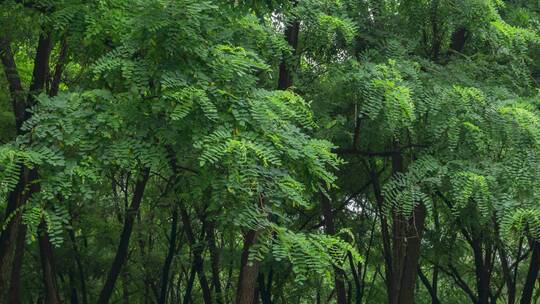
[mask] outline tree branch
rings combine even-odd
[[[332,150],[332,152],[341,155],[357,155],[371,157],[388,157],[401,152],[407,149],[414,148],[424,148],[428,146],[424,144],[411,144],[399,148],[395,150],[383,151],[362,151],[355,148],[337,148]]]

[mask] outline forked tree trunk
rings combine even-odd
[[[4,37],[0,37],[0,60],[3,66],[11,97],[13,111],[15,118],[17,134],[23,134],[22,125],[30,117],[30,113],[26,110],[35,103],[34,95],[43,90],[48,73],[49,60],[51,49],[51,40],[48,34],[42,33],[39,37],[34,63],[33,75],[28,95],[25,96],[25,92],[23,88],[11,48],[9,40]],[[17,263],[12,263],[14,247],[20,230],[22,226],[21,222],[20,209],[35,190],[39,191],[39,187],[33,187],[28,191],[27,186],[33,183],[37,178],[37,170],[21,166],[18,182],[14,189],[8,195],[8,202],[6,210],[5,219],[7,226],[0,236],[0,300],[4,299],[7,289],[7,278],[9,273],[16,275],[15,282],[19,281],[20,268],[10,272],[9,267],[12,266],[22,267]],[[16,297],[14,294],[8,297]],[[14,291],[18,291],[15,287]]]
[[[384,198],[381,191],[381,187],[376,168],[371,168],[371,176],[376,200],[381,221],[381,230],[383,238],[383,252],[385,263],[385,269],[387,288],[388,303],[393,304],[414,304],[414,289],[418,272],[418,266],[420,255],[420,248],[425,224],[426,210],[424,205],[419,203],[413,208],[413,213],[409,216],[405,216],[398,210],[392,209],[391,214],[392,222],[391,233],[383,210]],[[392,171],[394,175],[404,171],[403,157],[399,152],[392,155]]]

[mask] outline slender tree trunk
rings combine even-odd
[[[49,96],[55,96],[58,94],[62,76],[67,55],[67,41],[65,37],[63,37],[61,41],[59,55],[54,72],[51,84],[49,91]]]
[[[193,266],[198,275],[199,281],[202,291],[205,304],[211,304],[212,302],[211,292],[206,276],[204,272],[204,264],[202,256],[203,247],[197,245],[194,232],[192,227],[191,220],[183,202],[180,202],[179,205],[181,217],[184,228],[185,233],[189,243],[193,251],[193,260],[194,258]]]
[[[259,272],[257,282],[258,280],[258,288],[260,296],[260,298],[263,304],[271,304],[271,294],[269,290],[267,290],[267,286],[265,282],[265,276],[263,272]]]
[[[73,273],[73,271],[70,267],[68,275],[69,279],[70,297],[70,303],[73,304],[79,304],[79,298],[75,281]]]
[[[244,240],[244,244],[241,257],[241,263],[239,279],[237,288],[236,299],[236,304],[252,304],[254,303],[258,272],[258,261],[249,261],[249,252],[250,248],[254,245],[257,240],[258,235],[258,231],[251,230],[246,233]]]
[[[482,242],[480,238],[473,236],[471,244],[473,251],[476,279],[476,283],[478,298],[478,304],[489,304],[489,281],[487,269],[484,259],[482,247]]]
[[[435,264],[433,268],[432,279],[432,291],[433,289],[432,300],[433,304],[440,303],[439,299],[438,298],[438,285],[439,269]]]
[[[393,266],[389,230],[387,221],[383,207],[384,203],[384,199],[382,195],[382,190],[378,173],[376,169],[373,164],[370,170],[370,174],[372,181],[373,189],[377,205],[380,220],[382,241],[383,253],[385,264],[385,280],[387,291],[388,303],[393,303],[394,296],[391,291],[394,289],[393,271],[392,264]]]
[[[216,303],[221,304],[223,303],[220,275],[220,258],[218,249],[216,245],[215,234],[215,219],[210,219],[205,226],[208,243],[210,254],[211,261],[212,279],[212,284],[214,288],[215,292],[215,297]]]
[[[23,89],[9,41],[6,37],[0,36],[0,57],[8,84],[12,102],[12,106],[16,124],[16,130],[17,134],[23,134],[22,124],[32,115],[26,110],[34,104],[34,94],[37,94],[44,89],[44,85],[47,78],[48,72],[49,59],[51,50],[51,41],[50,36],[46,33],[41,33],[39,37],[34,63],[32,79],[28,94],[25,98]],[[34,183],[38,176],[36,168],[30,169],[21,165],[18,183],[13,190],[9,192],[5,218],[7,225],[6,229],[0,234],[0,291],[7,291],[6,280],[7,274],[11,272],[7,269],[13,265],[20,267],[22,266],[18,264],[12,264],[13,253],[18,233],[21,227],[21,218],[19,213],[20,209],[26,201],[35,191],[39,191],[39,186],[33,185],[28,192],[26,192],[27,186]],[[0,301],[5,296],[4,292],[0,292]],[[14,272],[20,274],[20,268]]]
[[[361,304],[362,294],[362,286],[361,279],[360,279],[362,274],[357,272],[357,268],[361,273],[361,263],[358,268],[355,267],[352,255],[349,251],[348,256],[349,264],[353,275],[353,279],[355,287],[355,304]],[[349,301],[350,303],[350,298]]]
[[[39,226],[39,234],[38,239],[43,275],[43,281],[45,288],[45,304],[56,304],[61,303],[61,301],[58,293],[54,258],[50,241],[47,232],[46,224],[43,219]]]
[[[8,303],[14,304],[18,304],[22,303],[21,294],[21,270],[24,253],[25,242],[26,232],[26,226],[21,224],[17,238],[17,242],[15,250],[15,255],[11,271],[10,286],[8,296]]]
[[[0,58],[2,62],[11,97],[13,112],[15,117],[16,129],[17,133],[20,133],[22,125],[25,119],[25,113],[27,107],[25,97],[25,92],[23,88],[11,48],[9,40],[5,37],[0,36]]]
[[[192,290],[195,278],[196,273],[195,268],[194,264],[191,270],[187,284],[186,289],[183,300],[183,304],[188,304],[190,303],[191,295]]]
[[[331,235],[335,235],[336,233],[330,199],[323,194],[321,203],[325,226],[327,234]],[[347,300],[345,287],[344,280],[344,275],[343,270],[336,267],[334,269],[335,275],[334,277],[336,294],[337,304],[347,304]]]
[[[140,179],[137,181],[132,199],[131,205],[126,214],[124,222],[124,225],[120,240],[113,263],[110,269],[105,283],[100,293],[97,303],[100,304],[104,304],[108,303],[114,289],[115,284],[119,274],[126,259],[128,251],[130,237],[133,229],[134,219],[138,212],[143,196],[145,187],[149,177],[150,170],[146,167],[142,172]]]
[[[284,58],[281,62],[279,68],[278,90],[285,90],[293,85],[293,78],[292,74],[293,72],[294,66],[291,65],[291,61]],[[292,57],[296,62],[295,58],[298,47],[299,36],[300,22],[297,20],[295,20],[286,26],[285,31],[285,38],[287,42],[292,49]],[[297,4],[297,0],[293,0],[292,4],[295,8]]]
[[[499,255],[503,276],[507,289],[507,299],[508,297],[507,304],[515,304],[515,296],[516,294],[515,285],[512,279],[510,268],[510,264],[509,263],[507,254],[503,244],[500,244],[500,241],[496,241],[498,242]]]
[[[421,270],[420,268],[418,271],[419,278],[424,285],[429,293],[431,297],[431,303],[434,304],[440,304],[440,302],[437,296],[437,294],[436,290],[432,284],[430,283],[428,279]]]
[[[281,90],[285,90],[293,85],[293,81],[292,68],[286,61],[288,60],[283,60],[280,64],[279,68],[279,72],[278,89]],[[299,31],[300,25],[299,21],[294,21],[286,27],[285,32],[285,36],[288,43],[293,49],[293,56],[296,56],[296,51],[298,44]]]
[[[125,304],[129,304],[130,302],[130,295],[129,286],[130,276],[129,272],[127,268],[125,268],[121,271],[122,281],[122,303]]]
[[[174,255],[176,244],[177,233],[178,223],[178,212],[177,208],[173,208],[172,215],[171,229],[169,241],[169,246],[168,251],[163,267],[162,271],[160,295],[158,302],[160,304],[166,304],[167,291],[169,279],[169,275],[170,269]]]
[[[438,60],[440,54],[441,46],[441,38],[439,26],[438,10],[439,8],[439,0],[434,0],[432,1],[431,14],[432,36],[432,57],[434,61]]]
[[[86,281],[84,269],[81,259],[80,254],[73,229],[69,229],[68,232],[69,237],[71,242],[75,260],[77,267],[82,296],[82,300],[83,304],[87,304],[88,302],[88,298],[86,286]]]
[[[532,242],[532,253],[528,270],[526,280],[523,287],[523,291],[522,291],[520,304],[530,304],[531,302],[533,292],[535,283],[540,269],[540,243],[534,240]]]

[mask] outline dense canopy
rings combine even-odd
[[[6,0],[0,2],[0,303],[140,303],[249,304],[324,303],[457,304],[540,303],[540,2],[535,0]]]

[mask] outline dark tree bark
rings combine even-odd
[[[20,223],[21,227],[19,229],[15,251],[15,256],[13,261],[13,265],[11,271],[10,285],[8,295],[8,303],[17,304],[22,303],[21,294],[21,270],[24,253],[25,242],[26,232],[26,226],[21,224]]]
[[[535,283],[540,269],[540,243],[534,240],[532,242],[532,253],[528,269],[526,280],[523,287],[523,291],[522,291],[520,304],[530,304],[531,302],[533,292]]]
[[[432,297],[432,301],[434,302],[438,302],[438,286],[439,268],[436,266],[433,267],[432,280],[432,284],[431,284],[433,292]]]
[[[462,52],[465,45],[466,40],[468,31],[467,30],[467,29],[463,27],[458,27],[460,28],[456,29],[452,35],[451,40],[450,50],[457,52]]]
[[[97,303],[100,304],[104,304],[108,303],[114,289],[115,284],[127,256],[130,238],[132,233],[134,221],[139,209],[143,196],[145,187],[149,178],[150,170],[146,168],[142,170],[140,179],[136,183],[135,189],[133,195],[131,204],[125,215],[123,230],[113,263],[110,269],[105,283],[100,293]]]
[[[195,266],[193,265],[191,270],[187,284],[186,289],[183,300],[183,304],[188,304],[190,303],[191,295],[192,290],[195,278],[196,273],[195,268]]]
[[[403,264],[399,266],[403,269],[402,274],[399,298],[398,304],[414,304],[414,290],[417,274],[418,264],[420,256],[420,251],[421,241],[423,233],[426,214],[426,210],[424,204],[419,204],[414,208],[412,217],[408,221],[406,229],[406,241],[405,257]]]
[[[293,81],[292,68],[285,58],[280,64],[279,68],[279,72],[278,89],[281,90],[285,90],[293,85]],[[286,27],[285,32],[285,36],[288,43],[293,49],[293,57],[295,56],[298,45],[299,29],[300,25],[299,21],[294,21]]]
[[[515,302],[516,291],[515,284],[512,278],[511,273],[510,266],[507,254],[503,244],[498,240],[498,245],[499,257],[501,265],[503,276],[507,290],[507,304],[514,304]],[[497,235],[498,238],[500,237]]]
[[[167,299],[167,292],[169,279],[169,275],[170,269],[174,255],[176,246],[176,242],[178,225],[178,211],[175,207],[172,212],[171,230],[169,239],[169,243],[168,252],[163,266],[162,271],[160,294],[158,301],[159,304],[165,304]]]
[[[439,27],[439,20],[438,16],[439,2],[438,0],[434,0],[432,1],[431,14],[432,36],[432,59],[436,61],[439,57],[441,48],[441,35]]]
[[[255,299],[255,293],[257,281],[258,271],[259,266],[257,261],[249,261],[249,252],[250,248],[254,245],[256,241],[258,236],[258,232],[253,230],[249,230],[245,235],[243,248],[241,258],[241,264],[236,296],[236,304],[253,304]]]
[[[205,225],[209,251],[210,251],[211,264],[212,278],[212,284],[215,291],[215,297],[216,303],[221,304],[223,303],[223,298],[221,285],[220,274],[220,260],[219,251],[216,244],[215,235],[215,220],[211,218],[211,219],[207,221]]]
[[[190,245],[193,249],[193,257],[194,261],[193,263],[194,269],[198,275],[200,285],[203,293],[203,297],[205,304],[211,304],[212,302],[211,292],[206,276],[204,272],[204,265],[203,261],[202,256],[203,247],[197,245],[197,243],[189,215],[186,208],[182,202],[180,201],[179,206],[182,222],[187,239]]]
[[[392,297],[391,290],[393,290],[393,285],[394,281],[393,279],[392,257],[390,239],[389,229],[387,221],[383,207],[384,203],[384,199],[382,195],[382,190],[377,170],[373,165],[370,169],[370,174],[372,181],[373,189],[377,205],[380,220],[383,252],[383,255],[385,263],[385,281],[387,289],[387,294],[389,303],[392,303]]]
[[[265,281],[265,276],[263,272],[259,272],[257,280],[258,282],[258,288],[262,304],[270,304],[272,303],[271,298],[271,293],[269,289],[266,288],[271,286],[271,282],[270,281],[271,279],[269,274],[269,281],[270,285],[267,285]]]
[[[330,200],[326,195],[322,195],[321,205],[325,224],[326,233],[330,235],[335,235],[336,231],[334,221]],[[347,304],[346,291],[344,281],[344,275],[343,270],[336,267],[334,269],[335,274],[334,278],[337,303],[340,304]]]
[[[26,109],[25,93],[21,83],[20,77],[17,68],[11,48],[10,43],[5,37],[0,37],[0,58],[2,62],[11,97],[17,132],[20,132],[25,115]]]
[[[421,240],[423,235],[426,212],[424,204],[417,204],[414,208],[410,218],[405,217],[399,210],[392,209],[391,213],[392,225],[392,236],[390,237],[388,227],[382,206],[384,201],[381,191],[381,187],[376,170],[372,167],[371,172],[375,195],[381,220],[381,231],[383,238],[383,253],[385,261],[386,281],[388,293],[388,300],[390,304],[410,304],[414,303],[414,287],[416,282]],[[398,148],[392,155],[392,173],[396,174],[404,170],[403,158]],[[392,239],[392,246],[390,246],[390,239]]]
[[[59,56],[56,65],[52,79],[49,91],[49,96],[55,96],[58,94],[62,76],[67,55],[67,50],[68,48],[66,38],[64,37],[61,41]]]
[[[362,290],[361,273],[358,273],[359,271],[361,272],[361,266],[360,264],[358,268],[355,267],[352,255],[349,251],[348,256],[349,264],[353,275],[353,279],[355,288],[355,303],[357,304],[361,304],[362,296]],[[352,295],[350,295],[349,298],[349,302],[351,302]]]
[[[32,115],[27,111],[35,102],[35,95],[44,90],[45,83],[48,76],[49,61],[52,43],[49,33],[42,32],[39,37],[34,63],[32,78],[28,94],[25,98],[23,89],[9,42],[5,37],[0,37],[0,57],[8,83],[16,126],[17,134],[23,134],[22,125]],[[13,283],[17,284],[20,280],[20,269],[22,262],[11,262],[16,241],[20,234],[24,235],[21,222],[20,209],[31,195],[39,191],[39,186],[36,182],[38,178],[37,168],[31,169],[21,165],[19,179],[16,186],[8,195],[8,202],[5,217],[7,226],[0,236],[0,290],[8,290],[5,281],[9,266],[20,268],[11,271]],[[58,295],[57,290],[47,290],[48,300],[55,300],[48,295]],[[44,246],[51,247],[47,237],[41,240]],[[44,275],[56,275],[48,273],[55,268],[43,269]],[[46,288],[55,288],[55,285],[46,285]],[[19,292],[16,285],[12,292]],[[46,262],[49,257],[42,257]],[[0,298],[5,295],[0,292]],[[50,281],[45,277],[43,281]],[[8,297],[17,297],[15,294]],[[39,251],[43,253],[50,253],[45,251]]]
[[[439,304],[441,303],[438,298],[436,289],[429,280],[419,268],[418,270],[418,274],[421,281],[426,288],[426,289],[429,293],[431,298],[432,304]]]
[[[50,52],[50,46],[51,42],[48,35],[42,34],[39,39],[34,64],[33,76],[30,88],[31,93],[25,97],[25,93],[22,86],[9,41],[5,37],[0,37],[0,58],[4,67],[4,71],[8,84],[12,102],[13,113],[15,117],[16,129],[17,134],[22,134],[23,130],[21,128],[24,121],[28,119],[30,114],[27,110],[33,103],[33,97],[32,93],[37,93],[44,88]],[[21,227],[21,218],[19,210],[32,193],[32,190],[27,191],[27,186],[35,181],[38,177],[36,169],[30,169],[21,165],[18,182],[14,189],[8,194],[8,201],[4,221],[7,221],[7,226],[0,236],[0,290],[7,291],[6,280],[9,266],[12,265],[13,252],[18,233]],[[34,191],[40,189],[33,187]],[[1,293],[2,297],[5,295]]]
[[[79,281],[80,286],[82,295],[82,300],[83,304],[87,304],[88,302],[88,298],[86,286],[86,280],[85,273],[82,261],[81,260],[80,254],[73,229],[69,229],[68,232],[69,237],[71,242],[75,260],[77,266]]]
[[[294,67],[293,65],[292,67],[289,60],[289,63],[285,57],[281,62],[279,68],[278,90],[285,90],[293,85],[293,77],[292,75]],[[300,24],[299,20],[295,20],[286,26],[285,31],[285,38],[287,42],[292,49],[292,60],[296,55],[298,47],[298,43]],[[297,4],[297,0],[293,0],[292,4],[295,8]]]
[[[46,224],[43,219],[39,226],[39,234],[38,239],[43,275],[43,283],[45,287],[45,304],[57,304],[61,302],[58,292],[56,279],[56,275],[54,258],[50,241],[47,232]]]
[[[473,251],[476,279],[476,283],[478,299],[478,304],[488,304],[489,302],[490,289],[489,284],[489,274],[487,264],[489,260],[484,258],[482,247],[482,240],[475,236],[473,236],[471,244]]]

